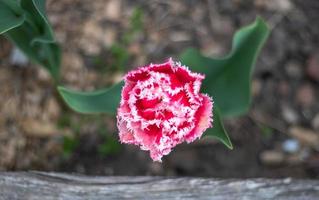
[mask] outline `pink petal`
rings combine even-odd
[[[186,136],[186,141],[189,143],[194,141],[195,139],[200,137],[206,129],[212,127],[212,113],[213,105],[212,100],[209,96],[205,95],[202,95],[203,98],[202,105],[197,111],[195,115],[196,120],[195,125],[195,127],[190,134]]]
[[[204,79],[204,75],[192,72],[186,67],[170,59],[162,64],[154,64],[136,69],[128,73],[125,77],[125,85],[122,90],[122,96],[120,106],[118,110],[117,118],[119,131],[120,141],[124,143],[139,145],[141,149],[149,151],[151,158],[155,161],[160,161],[163,156],[169,154],[175,146],[185,141],[190,142],[201,136],[206,129],[212,126],[212,107],[213,109],[212,99],[206,95],[199,93],[202,79]]]

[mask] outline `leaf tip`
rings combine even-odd
[[[234,148],[231,142],[229,140],[229,144],[227,144],[225,145],[229,148],[227,149],[233,150]]]
[[[258,16],[257,16],[254,24],[257,26],[260,26],[267,34],[267,36],[270,31],[270,27],[269,25],[262,17]]]
[[[225,130],[226,136],[226,141],[225,139],[221,140],[220,138],[220,140],[228,149],[233,150],[233,145],[226,131]]]
[[[60,95],[64,98],[65,93],[67,90],[65,87],[61,86],[57,86],[57,90]]]

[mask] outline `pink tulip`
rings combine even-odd
[[[162,156],[169,154],[173,147],[185,141],[189,143],[202,136],[203,132],[208,128],[212,127],[212,113],[213,105],[212,98],[205,94],[200,93],[200,88],[204,75],[192,72],[186,67],[170,59],[162,64],[151,64],[147,66],[139,68],[128,73],[125,77],[125,84],[122,90],[122,95],[120,104],[117,115],[117,123],[119,131],[119,136],[122,143],[134,144],[139,146],[143,150],[150,151],[151,158],[155,161],[161,161]]]

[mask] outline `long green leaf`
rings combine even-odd
[[[241,29],[235,34],[231,52],[223,58],[210,58],[203,56],[197,49],[189,49],[182,53],[181,58],[182,63],[190,67],[195,71],[203,73],[207,76],[203,82],[203,91],[209,94],[213,97],[215,103],[213,116],[214,120],[214,127],[207,130],[205,135],[215,137],[225,144],[228,148],[232,149],[232,145],[226,131],[223,126],[222,118],[240,115],[248,111],[250,100],[250,86],[252,70],[260,50],[269,34],[268,28],[265,22],[261,18],[257,18],[254,23]]]
[[[220,109],[222,116],[229,117],[244,114],[248,110],[250,103],[250,92],[251,88],[250,83],[252,70],[260,50],[269,34],[269,30],[265,22],[261,18],[257,18],[254,23],[241,29],[235,34],[231,51],[225,58],[210,58],[203,56],[197,49],[189,49],[182,53],[181,58],[182,63],[190,67],[195,71],[206,74],[206,78],[203,82],[203,91],[211,95]]]
[[[110,88],[98,91],[88,92],[82,92],[71,90],[61,86],[58,87],[58,91],[66,103],[75,111],[82,113],[89,114],[106,113],[114,115],[116,114],[116,110],[120,101],[121,90],[124,84],[123,81]],[[217,106],[214,109],[214,128],[211,128],[206,131],[205,135],[215,137],[225,144],[228,148],[232,149],[233,147],[231,142],[226,132],[222,123],[220,115]]]
[[[40,64],[49,71],[52,76],[57,80],[59,76],[59,71],[61,56],[61,52],[59,46],[55,43],[39,43],[32,45],[30,41],[34,38],[33,29],[26,25],[22,25],[7,32],[6,35],[8,39],[9,39],[18,47],[33,61]]]
[[[61,58],[61,51],[59,46],[56,42],[52,30],[45,13],[45,0],[23,0],[19,1],[13,0],[3,0],[0,4],[0,17],[2,14],[1,9],[1,5],[7,5],[4,9],[4,13],[9,12],[11,7],[17,16],[19,11],[23,11],[23,16],[25,20],[21,23],[2,32],[9,39],[18,47],[23,51],[25,55],[29,57],[32,61],[37,63],[41,65],[49,71],[53,78],[57,81],[59,78],[59,74]],[[0,19],[0,27],[1,25],[1,17]]]
[[[12,0],[1,0],[0,3],[0,34],[1,34],[14,28],[21,25],[24,22],[25,18],[25,17],[21,8],[20,10],[18,3],[16,1]]]
[[[26,10],[27,10],[29,15],[27,16],[29,20],[27,21],[37,28],[38,34],[32,39],[31,43],[34,44],[37,42],[42,43],[54,43],[55,41],[54,35],[51,27],[47,18],[45,8],[45,4],[46,0],[22,0],[21,2],[21,6]]]
[[[110,88],[98,91],[88,92],[80,92],[68,89],[64,87],[58,87],[58,91],[66,103],[74,110],[81,113],[93,114],[96,113],[106,113],[114,115],[116,114],[116,110],[120,101],[121,94],[121,90],[124,84],[123,81]]]

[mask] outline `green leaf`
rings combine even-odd
[[[260,50],[269,34],[269,30],[265,22],[261,18],[257,18],[254,23],[241,29],[235,34],[231,51],[225,58],[212,58],[204,57],[197,49],[189,49],[182,53],[181,58],[182,63],[189,66],[192,70],[203,73],[207,76],[203,82],[203,92],[210,94],[219,108],[222,115],[226,117],[237,116],[247,112],[250,104],[251,76],[253,67]]]
[[[61,53],[60,48],[56,43],[42,43],[38,42],[32,45],[31,41],[34,39],[34,33],[33,29],[26,25],[22,25],[7,32],[6,34],[7,38],[13,42],[18,48],[22,50],[25,55],[34,62],[38,63],[48,70],[55,80],[58,80],[61,57]]]
[[[222,122],[222,118],[220,114],[219,109],[217,106],[214,106],[213,113],[213,127],[206,130],[205,132],[205,136],[214,137],[218,139],[219,140],[230,149],[233,149],[233,146],[225,129]]]
[[[25,17],[22,10],[17,2],[13,0],[1,0],[0,3],[0,34],[2,34],[16,27],[21,25],[24,22],[25,18]]]
[[[80,92],[72,90],[59,86],[58,90],[60,94],[66,103],[74,110],[81,113],[87,113],[91,114],[96,113],[106,113],[115,115],[118,105],[120,101],[121,94],[121,90],[124,84],[123,81],[110,88],[98,91],[88,92]]]
[[[250,86],[252,70],[262,46],[269,34],[268,28],[265,22],[261,18],[257,18],[254,23],[241,29],[235,34],[231,52],[226,56],[222,58],[211,58],[203,56],[197,49],[189,49],[183,52],[181,56],[182,63],[189,66],[192,70],[203,73],[207,76],[203,82],[202,88],[203,92],[207,93],[213,97],[215,103],[213,116],[214,120],[213,124],[214,127],[206,131],[206,136],[213,136],[217,138],[229,148],[232,149],[232,145],[226,131],[223,126],[222,120],[223,116],[228,117],[244,114],[248,110],[250,103]]]
[[[56,41],[55,40],[52,29],[49,23],[46,15],[45,6],[46,0],[23,0],[21,1],[21,5],[28,13],[27,18],[29,23],[32,23],[33,26],[36,27],[38,34],[32,39],[31,43],[34,44],[37,42],[42,43],[53,43]]]
[[[56,42],[52,30],[45,13],[45,0],[21,0],[19,5],[16,0],[1,0],[4,2],[10,2],[5,4],[11,6],[16,13],[20,10],[23,11],[25,21],[14,28],[6,30],[5,36],[13,42],[17,47],[21,49],[28,58],[32,61],[37,63],[41,65],[49,71],[53,78],[57,81],[59,78],[59,74],[61,58],[61,52],[60,48]],[[9,6],[7,6],[4,12],[8,12]],[[0,16],[2,15],[1,8],[1,2],[0,5]],[[16,4],[12,3],[16,1]],[[1,19],[0,22],[1,25]]]

